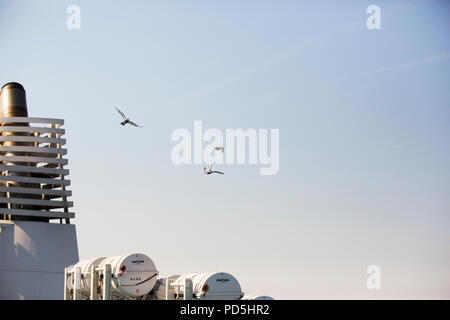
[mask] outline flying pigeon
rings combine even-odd
[[[204,173],[210,175],[208,174],[215,173],[220,174],[224,174],[223,172],[217,171],[213,171],[211,170],[212,166],[213,158],[213,152],[215,151],[219,151],[224,152],[224,148],[222,147],[216,147],[211,151],[210,158],[210,162],[208,168],[204,167]]]
[[[133,122],[128,119],[123,112],[121,112],[116,106],[116,109],[122,117],[123,119],[123,121],[121,123],[122,126],[126,126],[124,125],[127,124],[133,125],[133,126],[142,128],[144,126],[140,126]]]

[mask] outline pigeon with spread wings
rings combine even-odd
[[[122,117],[123,119],[123,121],[121,123],[122,126],[125,126],[127,124],[133,125],[133,126],[142,128],[144,126],[140,126],[133,122],[128,119],[122,111],[120,111],[116,106],[116,109]]]
[[[216,147],[211,151],[210,158],[210,162],[208,168],[204,167],[204,173],[209,175],[209,174],[214,173],[221,174],[225,174],[222,172],[218,171],[214,171],[212,170],[213,154],[215,151],[219,151],[224,152],[224,148],[222,147]]]

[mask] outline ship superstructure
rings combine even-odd
[[[68,189],[70,182],[67,178],[69,171],[66,167],[68,163],[66,157],[64,120],[59,119],[28,117],[25,89],[19,83],[8,83],[1,88],[0,95],[0,282],[0,299],[61,299],[61,288],[64,283],[64,267],[78,261],[78,251],[75,227],[71,222],[75,215],[71,210],[74,203],[68,199],[73,193]]]

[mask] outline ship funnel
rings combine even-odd
[[[62,137],[66,131],[60,127],[65,123],[63,119],[35,118],[28,117],[25,88],[19,83],[12,82],[4,85],[0,92],[0,212],[5,220],[22,220],[47,222],[51,219],[65,219],[66,223],[75,215],[67,210],[73,204],[66,198],[72,194],[66,188],[71,182],[64,177],[70,172],[63,167],[69,162],[64,157],[68,150],[63,148],[65,141]]]
[[[26,94],[25,90],[21,84],[15,82],[11,82],[4,85],[0,92],[0,107],[1,105],[0,113],[0,117],[28,117],[26,98]]]
[[[70,200],[71,191],[66,189],[70,186],[69,171],[65,166],[69,163],[66,157],[64,119],[29,117],[25,89],[20,83],[10,82],[0,87],[0,230],[0,299],[61,299],[60,288],[64,288],[64,266],[75,264],[79,259],[75,226],[70,219],[74,217],[74,213],[69,211],[74,206]],[[29,111],[38,109],[33,106]]]

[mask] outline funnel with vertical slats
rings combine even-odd
[[[68,224],[70,218],[74,218],[74,213],[68,211],[74,204],[66,199],[72,194],[67,188],[71,181],[64,178],[70,173],[65,167],[69,161],[63,157],[67,154],[67,149],[63,148],[65,141],[63,137],[65,131],[62,127],[65,121],[60,119],[38,118],[28,117],[25,91],[19,83],[8,83],[1,88],[0,96],[0,219],[11,220],[19,220],[42,221],[47,222],[51,219],[64,219]]]

